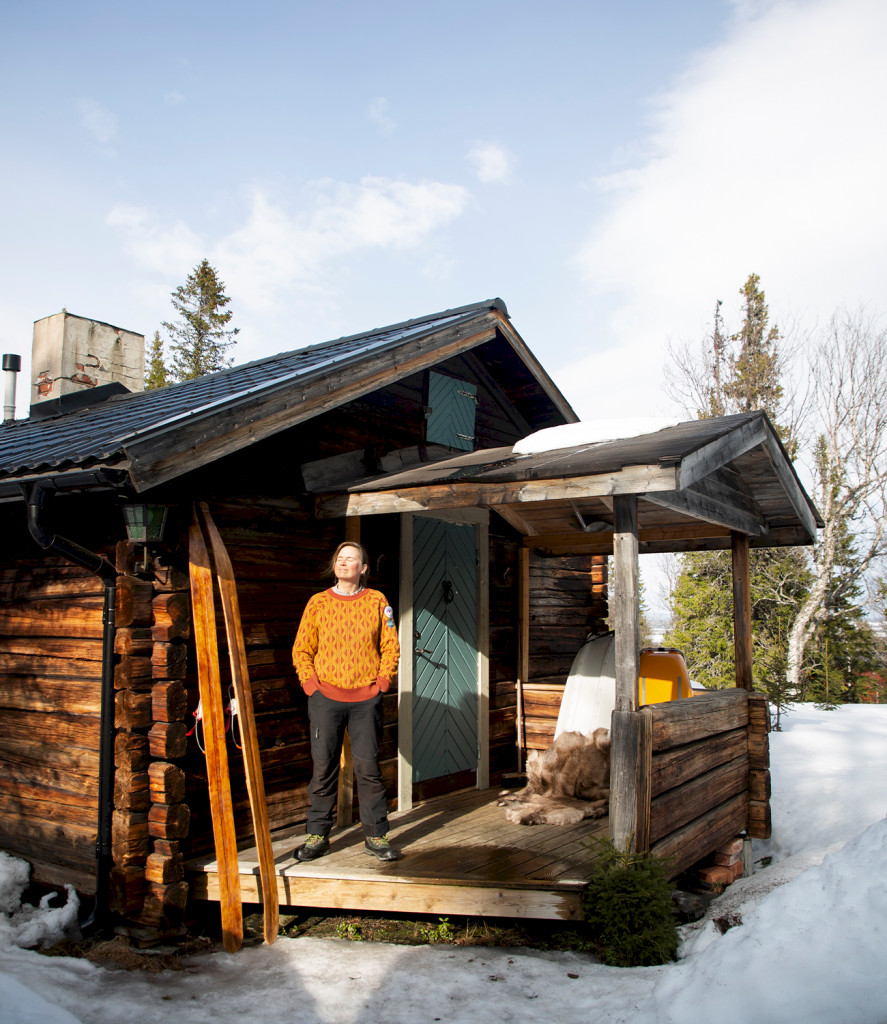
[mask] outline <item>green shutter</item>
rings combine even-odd
[[[441,444],[461,450],[470,451],[475,450],[475,423],[477,403],[476,397],[477,385],[430,371],[429,379],[428,415],[426,437],[426,442]]]

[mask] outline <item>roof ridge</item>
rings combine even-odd
[[[290,350],[279,352],[184,381],[174,382],[156,390],[168,393],[168,389],[174,389],[193,384],[208,377],[220,377],[242,371],[278,359],[286,359],[300,354],[350,342],[420,325],[420,324],[484,309],[500,309],[510,319],[505,302],[499,297],[453,308],[370,330],[340,337]],[[119,395],[107,400],[116,404],[129,401],[135,397],[147,395],[147,390],[141,390]]]

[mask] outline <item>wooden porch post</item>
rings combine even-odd
[[[413,588],[413,514],[401,512],[400,519],[401,540],[400,545],[400,586],[399,590],[401,658],[398,675],[398,811],[412,810],[413,760],[413,681],[415,640],[414,633]]]
[[[735,686],[751,691],[753,687],[752,670],[753,661],[752,652],[751,607],[749,554],[749,535],[731,530],[733,602],[735,666]]]
[[[615,680],[616,699],[611,728],[611,772],[610,837],[617,849],[623,850],[630,837],[634,837],[631,845],[636,849],[639,825],[639,724],[637,712],[639,657],[639,585],[637,495],[619,495],[614,498],[614,608],[616,653]]]
[[[529,567],[530,552],[529,548],[521,547],[518,551],[518,613],[519,649],[517,681],[517,742],[518,746],[517,771],[523,771],[524,743],[523,687],[528,680],[529,672]]]

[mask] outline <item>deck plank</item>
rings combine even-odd
[[[473,790],[428,800],[405,812],[391,814],[389,836],[402,855],[397,862],[382,863],[364,853],[362,828],[357,824],[331,834],[332,854],[304,864],[292,856],[304,835],[304,825],[279,831],[273,838],[279,900],[283,905],[443,914],[463,914],[575,920],[580,918],[579,893],[591,870],[591,854],[583,841],[590,835],[607,831],[608,819],[591,819],[569,826],[519,826],[506,821],[504,809],[497,806],[498,792],[493,789],[481,792]],[[218,879],[214,857],[192,858],[186,866],[194,898],[218,900]],[[244,842],[238,851],[244,900],[262,902],[255,848]]]

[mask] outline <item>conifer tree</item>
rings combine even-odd
[[[672,352],[680,379],[670,378],[672,397],[695,398],[698,418],[764,410],[789,447],[794,447],[791,427],[781,427],[777,420],[785,410],[779,328],[770,324],[769,311],[758,274],[750,274],[739,292],[743,299],[743,316],[738,331],[726,334],[719,300],[716,305],[712,333],[698,361],[685,352]],[[671,597],[672,627],[663,640],[685,652],[691,677],[712,689],[735,685],[733,636],[731,559],[728,552],[698,552],[681,556],[681,570]],[[750,580],[752,596],[753,674],[755,687],[766,692],[779,709],[790,699],[785,683],[786,655],[791,624],[808,593],[810,582],[804,555],[793,549],[758,549],[750,552]]]
[[[170,383],[169,374],[164,361],[163,345],[159,331],[155,331],[149,354],[148,364],[145,375],[144,386],[145,390],[151,390],[164,387]]]
[[[235,341],[239,328],[226,329],[233,315],[232,311],[224,308],[231,302],[215,269],[204,259],[187,278],[185,285],[179,286],[171,295],[173,306],[182,319],[162,324],[171,337],[172,359],[171,375],[177,381],[190,380],[228,367],[233,362],[225,354]]]

